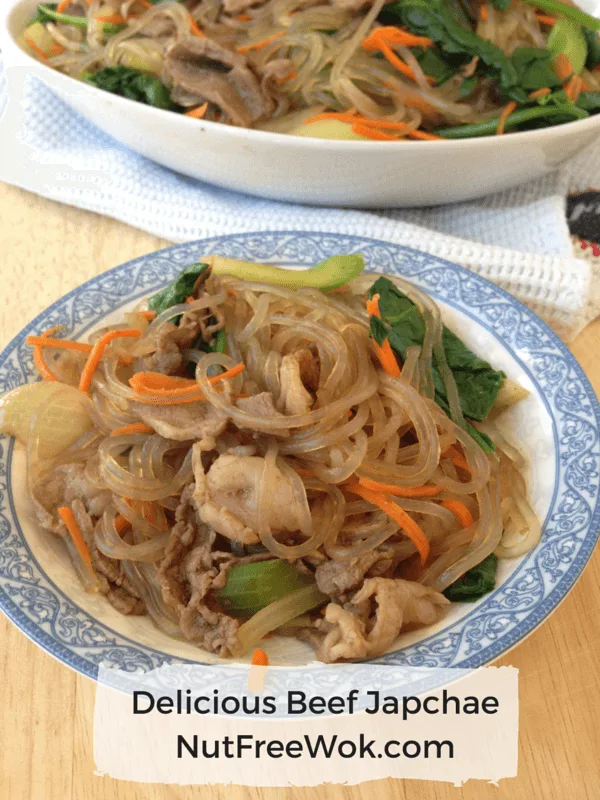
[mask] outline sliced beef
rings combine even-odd
[[[317,643],[316,656],[324,662],[360,659],[380,655],[389,649],[400,632],[405,626],[414,624],[431,625],[439,619],[449,601],[441,594],[416,582],[376,577],[366,579],[361,588],[344,607],[332,602],[326,607],[325,618],[317,624],[321,640],[317,642],[319,636],[313,632],[312,637],[313,643]]]
[[[177,41],[166,50],[164,65],[165,72],[175,88],[196,95],[218,105],[230,118],[234,124],[247,127],[271,114],[272,102],[262,91],[255,75],[249,68],[246,59],[243,55],[227,50],[208,38],[189,37]]]
[[[216,445],[215,438],[225,430],[227,423],[226,415],[206,401],[199,401],[191,403],[175,405],[149,405],[132,402],[131,407],[143,422],[151,426],[164,438],[180,441],[196,440],[200,442],[202,449],[214,449]]]
[[[377,564],[378,570],[387,568],[391,563],[391,559],[384,553],[380,551],[371,551],[349,561],[338,561],[332,560],[326,561],[318,566],[315,573],[317,584],[321,591],[333,598],[345,598],[346,593],[358,589],[366,574]]]
[[[236,561],[234,554],[212,550],[217,534],[199,521],[191,501],[196,486],[190,483],[182,492],[180,504],[176,511],[176,523],[172,529],[157,576],[162,589],[164,603],[178,615],[182,631],[187,638],[205,649],[224,655],[234,649],[238,621],[221,612],[211,593],[225,585],[228,570]]]
[[[182,356],[182,350],[189,348],[202,332],[203,328],[203,316],[207,312],[203,309],[187,312],[182,315],[178,325],[171,322],[166,322],[161,325],[157,334],[157,350],[145,359],[146,370],[159,372],[168,375],[178,374],[181,370],[183,361]]]
[[[312,407],[314,399],[303,383],[301,378],[300,363],[293,353],[283,356],[279,370],[279,374],[281,390],[280,399],[280,405],[287,414],[291,415],[308,413]]]

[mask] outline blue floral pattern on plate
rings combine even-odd
[[[251,261],[267,261],[308,266],[337,253],[363,252],[368,268],[404,276],[449,305],[468,315],[495,336],[526,371],[543,399],[553,424],[557,463],[554,491],[540,544],[523,561],[507,581],[463,617],[425,639],[378,659],[380,663],[419,666],[473,668],[489,662],[522,639],[549,615],[573,585],[591,555],[600,530],[599,479],[600,455],[600,407],[589,382],[564,344],[536,315],[500,288],[456,265],[410,248],[359,237],[323,233],[263,232],[217,237],[156,252],[110,270],[69,293],[32,321],[0,354],[0,395],[36,377],[30,349],[25,344],[26,335],[61,323],[66,334],[80,335],[123,305],[154,292],[202,254],[210,252]],[[13,442],[0,436],[0,607],[23,632],[52,655],[85,675],[96,678],[100,662],[130,672],[145,671],[179,659],[131,640],[89,615],[61,591],[44,572],[29,548],[15,511],[10,482]]]

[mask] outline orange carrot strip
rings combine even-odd
[[[48,60],[48,56],[32,39],[25,37],[25,41],[28,45],[38,56],[44,60]]]
[[[424,564],[430,552],[430,547],[429,542],[425,534],[418,524],[396,503],[384,494],[379,492],[374,492],[357,483],[352,483],[345,486],[346,489],[364,499],[368,502],[378,507],[399,525],[415,545],[421,557],[421,564]]]
[[[34,361],[34,364],[43,380],[59,382],[59,378],[50,370],[45,362],[43,354],[43,344],[40,343],[34,347],[33,357]],[[45,342],[51,335],[62,328],[62,325],[53,326],[42,334],[40,338],[41,342]]]
[[[50,50],[50,54],[53,55],[61,55],[65,52],[66,48],[62,45],[57,42],[55,42],[51,45]]]
[[[390,344],[389,340],[386,338],[381,346],[374,340],[373,342],[377,355],[382,366],[386,373],[393,377],[400,377],[401,370]],[[372,298],[367,301],[367,314],[381,318],[379,307],[379,294],[375,294]]]
[[[407,132],[406,135],[410,138],[425,140],[441,140],[443,137],[423,131],[410,128]]]
[[[310,477],[312,478],[317,477],[316,476],[313,470],[305,468],[297,467],[293,468],[296,473],[302,477]]]
[[[573,73],[573,67],[568,57],[564,53],[560,53],[555,60],[554,68],[557,76],[563,82],[567,80]]]
[[[152,310],[146,310],[137,312],[138,313],[146,319],[146,320],[151,321],[156,317],[156,312]]]
[[[539,23],[544,24],[548,26],[554,26],[558,20],[554,17],[542,14],[536,14],[536,17]]]
[[[200,106],[190,110],[185,113],[185,116],[192,117],[190,118],[200,119],[204,117],[208,108],[208,102],[206,102]]]
[[[390,46],[383,42],[381,42],[380,48],[382,53],[387,60],[391,64],[403,74],[415,81],[415,76],[412,68],[400,59],[393,51]],[[432,82],[434,80],[428,79]]]
[[[95,17],[96,20],[102,22],[116,24],[124,24],[125,20],[122,15],[107,15],[105,16],[99,16]]]
[[[517,103],[514,101],[510,101],[503,109],[498,118],[498,123],[496,133],[498,135],[502,135],[504,132],[506,121],[513,112],[517,107]]]
[[[469,528],[473,523],[473,517],[470,511],[465,504],[457,500],[449,499],[441,502],[441,505],[453,513],[463,528]]]
[[[190,28],[194,35],[201,38],[207,38],[205,33],[201,30],[194,18],[190,14]]]
[[[368,478],[359,478],[359,484],[370,490],[399,497],[432,497],[438,495],[443,491],[443,487],[434,484],[411,487],[402,487],[391,484],[382,483]]]
[[[140,396],[136,400],[141,403],[153,405],[190,403],[200,401],[203,397],[198,395],[199,387],[181,386],[171,391],[151,389],[146,386],[143,379],[139,377],[150,374],[154,377],[158,375],[163,378],[168,378],[158,373],[137,373],[130,380],[130,384]],[[245,369],[245,365],[240,363],[223,373],[208,379],[212,385],[224,380],[235,377]],[[169,380],[182,382],[188,380],[180,378],[170,378]],[[137,376],[138,380],[133,385],[132,380]]]
[[[234,19],[237,21],[244,22],[250,21],[251,19],[250,15],[246,13],[242,13],[237,15]]]
[[[387,44],[395,44],[400,46],[413,47],[431,47],[434,43],[432,39],[425,37],[415,35],[405,30],[392,26],[385,26],[374,29],[362,42],[362,46],[365,50],[372,51],[380,50],[380,44],[383,42]]]
[[[129,380],[129,384],[136,392],[143,393],[157,393],[164,392],[169,393],[186,391],[184,392],[197,391],[199,386],[196,380],[186,378],[167,376],[157,372],[148,371],[135,373]]]
[[[531,92],[528,96],[530,100],[538,99],[536,98],[547,95],[551,93],[551,88],[542,88]]]
[[[297,71],[292,69],[290,73],[286,76],[283,78],[277,78],[275,79],[277,84],[281,85],[292,80],[297,77]]]
[[[259,666],[265,666],[265,667],[269,665],[269,661],[267,653],[261,648],[258,648],[254,650],[251,661],[252,665]]]
[[[29,335],[26,339],[27,344],[34,347],[38,346],[47,347],[69,350],[86,353],[90,353],[94,347],[88,344],[67,340],[51,338],[43,333],[40,337]]]
[[[121,534],[130,527],[130,523],[125,517],[121,515],[117,515],[115,519],[115,527],[118,533]]]
[[[66,527],[74,543],[79,554],[89,569],[93,572],[93,570],[90,553],[82,534],[77,524],[72,510],[68,507],[59,507],[58,513]]]
[[[57,12],[62,14],[69,6],[71,4],[72,0],[61,0],[61,1],[58,5],[56,10]]]
[[[257,49],[261,49],[267,46],[278,39],[285,35],[285,31],[281,31],[259,42],[246,45],[237,48],[237,53],[245,53],[251,50]]]
[[[134,423],[111,431],[110,436],[112,437],[120,435],[126,435],[140,433],[146,433],[153,434],[155,433],[154,428],[144,423]]]
[[[352,124],[352,130],[355,134],[360,135],[373,140],[386,141],[398,141],[397,137],[385,133],[369,126],[362,124],[359,121]]]
[[[451,458],[452,462],[455,466],[460,468],[466,471],[470,472],[470,468],[468,463],[464,457],[454,446],[450,446],[441,454],[443,458],[444,457]]]
[[[566,94],[568,98],[574,102],[576,102],[581,92],[581,80],[579,75],[573,75],[567,82],[563,87]]]
[[[118,330],[110,331],[105,334],[95,343],[82,372],[79,385],[80,391],[87,393],[91,386],[93,375],[102,357],[107,346],[114,340],[120,338],[139,338],[141,335],[141,331],[131,330]]]
[[[480,7],[480,19],[483,21],[487,21],[488,17],[488,11],[487,7],[485,3],[482,3]]]

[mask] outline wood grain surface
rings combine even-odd
[[[577,585],[554,614],[534,634],[496,662],[520,668],[520,741],[518,777],[502,781],[498,787],[471,781],[461,788],[434,782],[388,780],[351,787],[324,786],[316,789],[263,789],[232,787],[182,787],[134,784],[94,776],[92,729],[95,683],[78,675],[41,651],[0,614],[0,799],[5,800],[218,800],[330,800],[568,800],[594,800],[600,796],[600,550],[596,551]],[[88,278],[112,266],[164,246],[166,242],[100,216],[52,203],[14,188],[0,185],[0,269],[3,302],[0,307],[0,342],[4,344],[47,305]],[[571,346],[598,393],[600,386],[600,320],[588,327]]]

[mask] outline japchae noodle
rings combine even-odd
[[[42,5],[23,35],[22,46],[53,68],[98,87],[147,104],[222,123],[322,138],[394,140],[473,137],[556,124],[586,117],[599,110],[600,79],[595,69],[600,58],[597,34],[600,22],[570,5],[552,3],[551,17],[544,10],[547,0],[513,0],[510,4],[472,0],[273,0],[201,0],[150,2],[146,0],[74,0],[53,6]]]
[[[522,555],[536,544],[541,528],[527,500],[523,458],[491,419],[474,426],[465,417],[494,417],[489,412],[519,400],[527,393],[470,351],[443,326],[439,308],[423,291],[398,278],[364,274],[345,283],[346,271],[361,272],[360,256],[339,256],[309,272],[292,273],[210,257],[184,271],[175,282],[112,326],[92,334],[89,344],[62,339],[54,329],[28,339],[44,382],[25,386],[3,399],[2,429],[27,441],[29,491],[42,526],[62,538],[86,591],[101,592],[123,614],[148,614],[162,631],[223,655],[241,655],[268,633],[279,630],[310,642],[322,660],[357,659],[385,652],[403,629],[436,622],[451,599],[475,599],[493,587],[496,559]],[[476,371],[466,381],[456,369],[456,351],[463,370],[472,362]],[[253,283],[238,277],[252,269]],[[484,374],[486,390],[476,384]],[[295,287],[285,275],[297,275]]]

